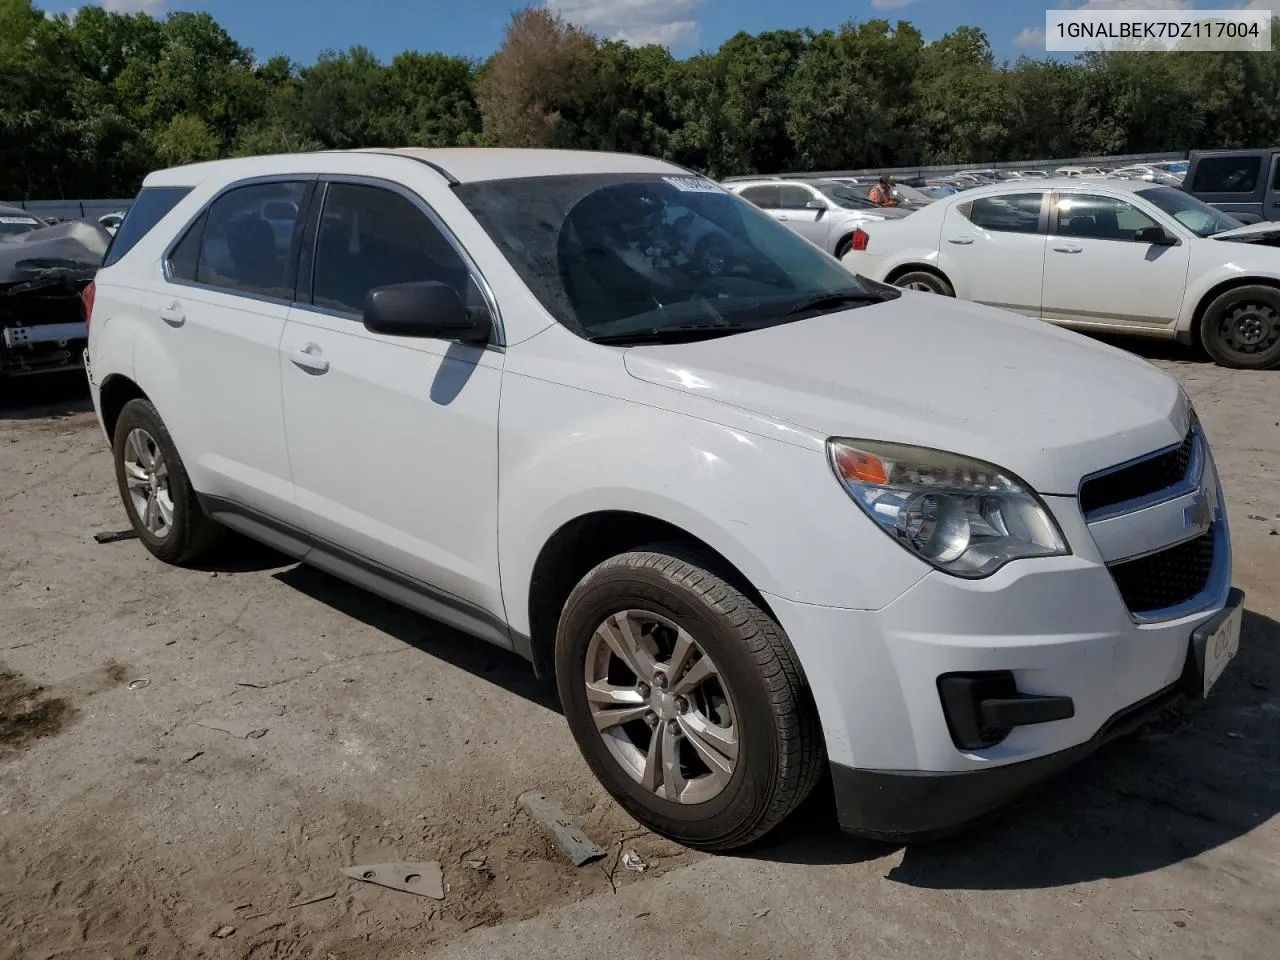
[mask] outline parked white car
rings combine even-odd
[[[567,721],[592,771],[627,810],[652,829],[694,847],[729,849],[763,835],[801,802],[829,766],[844,828],[876,837],[918,838],[972,819],[1086,753],[1178,695],[1204,696],[1237,649],[1242,597],[1232,589],[1228,526],[1212,454],[1185,395],[1171,378],[1129,354],[1015,315],[857,279],[831,257],[709,181],[652,158],[562,151],[405,150],[240,158],[150,174],[90,292],[89,380],[127,513],[146,550],[175,564],[207,554],[224,525],[530,660],[541,675],[554,675]],[[672,205],[752,248],[758,265],[712,276],[691,260],[648,252],[663,245]],[[295,203],[298,214],[286,245],[263,214],[268,200]]]
[[[726,189],[759,207],[771,217],[828,252],[840,257],[849,249],[853,235],[858,226],[865,223],[906,218],[911,210],[875,205],[851,185],[829,180],[807,181],[768,179],[731,181],[724,185]]]
[[[1106,172],[1100,168],[1091,166],[1080,166],[1068,165],[1056,169],[1054,174],[1058,177],[1071,179],[1078,178],[1098,178],[1105,177]]]
[[[1118,180],[1050,181],[983,188],[941,200],[900,223],[868,225],[844,261],[851,269],[872,279],[994,305],[1075,328],[1199,342],[1220,365],[1264,370],[1280,363],[1280,224],[1264,223],[1243,227],[1233,218],[1173,187]]]

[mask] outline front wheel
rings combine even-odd
[[[655,831],[681,843],[706,850],[725,850],[749,844],[776,826],[808,796],[821,773],[825,755],[818,720],[793,649],[779,625],[740,591],[697,563],[661,552],[641,551],[616,556],[591,570],[571,593],[559,623],[556,651],[557,684],[566,717],[585,759],[601,783],[633,817]]]
[[[926,271],[913,271],[897,277],[892,284],[901,288],[945,296],[954,297],[954,290],[946,280],[936,274]]]
[[[1280,365],[1280,290],[1266,285],[1249,285],[1229,290],[1218,297],[1205,310],[1201,322],[1201,340],[1206,350],[1217,363],[1228,368],[1263,370]]]

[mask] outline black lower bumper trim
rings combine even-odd
[[[900,842],[920,842],[945,836],[997,809],[1093,753],[1105,743],[1134,730],[1153,715],[1184,696],[1184,684],[1179,682],[1113,716],[1091,740],[1057,753],[983,770],[948,772],[896,771],[860,769],[834,763],[830,764],[840,827],[845,831],[870,838]]]

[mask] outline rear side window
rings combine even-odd
[[[740,192],[740,196],[762,209],[778,209],[780,205],[779,190],[778,186],[758,186],[744,189]]]
[[[1257,187],[1263,158],[1259,155],[1232,156],[1203,157],[1197,164],[1191,192],[1208,194],[1229,193],[1252,194]]]
[[[168,266],[172,279],[194,282],[230,292],[285,299],[293,298],[295,268],[302,230],[302,218],[299,213],[311,184],[308,180],[252,184],[226,191],[195,221],[169,255]]]
[[[1036,234],[1040,232],[1040,217],[1043,195],[1042,191],[980,198],[959,206],[959,212],[981,229],[992,231]]]
[[[111,266],[124,256],[191,191],[191,187],[148,187],[142,189],[130,207],[111,242],[104,259],[104,266]]]
[[[431,281],[446,283],[457,291],[463,302],[476,307],[484,303],[478,288],[472,283],[469,268],[447,238],[421,209],[399,193],[371,186],[335,182],[328,189],[316,241],[313,287],[314,306],[356,314],[362,313],[368,292],[377,287],[403,283]]]

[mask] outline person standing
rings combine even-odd
[[[874,204],[885,207],[897,207],[899,203],[894,191],[892,177],[888,174],[883,174],[869,192],[868,198]]]

